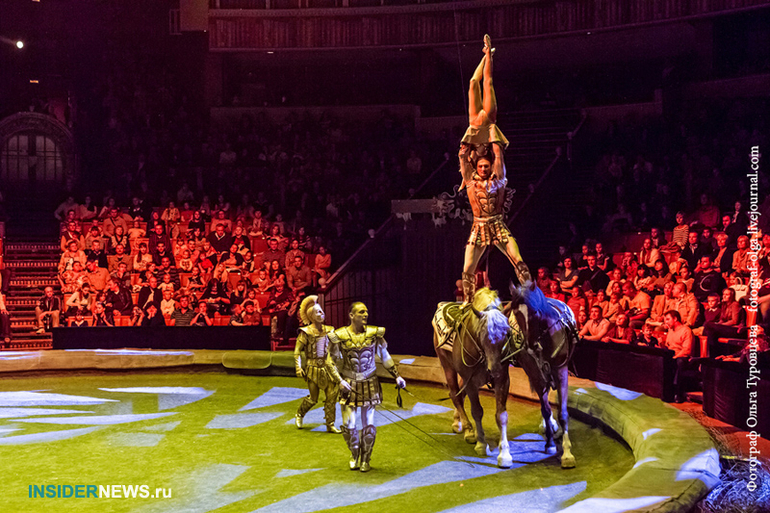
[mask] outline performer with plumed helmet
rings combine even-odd
[[[299,329],[294,354],[296,375],[306,380],[309,390],[309,395],[303,399],[295,416],[295,421],[297,428],[302,428],[304,415],[318,402],[320,389],[324,391],[325,395],[324,406],[325,420],[327,431],[331,433],[338,433],[342,432],[335,426],[336,416],[336,403],[339,393],[338,385],[340,378],[329,355],[329,333],[335,329],[331,326],[324,325],[325,314],[315,294],[304,298],[300,305],[299,312],[303,326]]]

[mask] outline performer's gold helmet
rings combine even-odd
[[[300,305],[299,311],[300,319],[303,325],[308,325],[312,323],[308,315],[308,310],[312,309],[318,302],[318,295],[310,295],[303,299]]]

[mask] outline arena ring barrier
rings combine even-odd
[[[635,511],[640,512],[687,512],[719,482],[720,465],[718,451],[706,430],[688,415],[663,402],[640,393],[578,378],[571,378],[568,405],[572,414],[604,426],[618,435],[632,450],[636,463],[625,476],[596,495],[561,510],[566,513]],[[126,348],[106,350],[61,350],[26,352],[4,352],[0,357],[0,373],[21,373],[55,371],[112,370],[131,370],[202,366],[220,367],[229,372],[265,375],[294,375],[294,361],[292,352],[197,350],[168,350],[162,351]],[[444,384],[443,372],[437,358],[394,355],[401,374],[407,381],[419,381]],[[525,374],[518,368],[510,368],[511,395],[535,401]],[[387,380],[391,377],[384,369],[378,366],[378,375]]]

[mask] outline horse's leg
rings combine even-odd
[[[532,389],[537,395],[541,405],[542,422],[542,426],[546,443],[544,451],[548,454],[556,454],[556,446],[554,442],[554,426],[551,422],[552,418],[552,411],[551,406],[548,400],[548,386],[544,381],[537,363],[534,358],[524,352],[518,361],[527,375]]]
[[[559,421],[562,432],[562,447],[563,453],[561,459],[561,464],[562,468],[573,468],[577,465],[575,458],[571,451],[572,448],[568,433],[568,427],[569,419],[567,406],[568,384],[568,366],[566,365],[558,369],[558,393],[560,410],[559,413]]]
[[[500,431],[500,437],[498,461],[498,466],[502,468],[510,468],[512,465],[512,458],[510,454],[509,444],[507,436],[507,431],[508,417],[506,408],[507,398],[509,391],[509,384],[510,378],[508,374],[506,365],[498,374],[495,380],[496,414],[496,419],[498,427]]]
[[[560,439],[562,435],[562,430],[555,418],[552,415],[550,419],[551,428],[554,433],[554,439]],[[543,434],[545,433],[545,425],[546,421],[543,419],[540,426],[540,433]]]
[[[445,351],[438,350],[439,359],[443,368],[449,391],[450,398],[455,408],[454,415],[454,420],[452,426],[454,433],[466,432],[466,438],[473,435],[473,431],[468,420],[464,407],[464,393],[459,392],[460,388],[457,374],[453,367],[452,362]]]
[[[550,421],[552,416],[552,409],[548,399],[548,387],[546,386],[539,394],[542,415],[545,425],[545,440],[546,438],[545,451],[548,454],[556,454],[557,450],[554,440],[554,432],[553,427]]]
[[[483,408],[479,400],[478,385],[474,379],[468,379],[464,381],[467,383],[466,392],[471,404],[471,411],[475,424],[476,438],[475,451],[480,456],[488,456],[488,449],[485,437],[484,429],[482,424],[483,414]]]

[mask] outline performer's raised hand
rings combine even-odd
[[[396,383],[398,387],[404,389],[406,388],[406,384],[405,380],[401,377],[400,376],[396,378]]]

